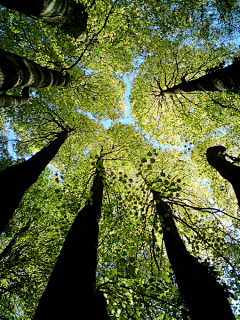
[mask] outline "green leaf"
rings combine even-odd
[[[128,274],[132,276],[133,275],[135,271],[135,267],[131,265],[130,264],[127,268],[127,270],[126,270]]]

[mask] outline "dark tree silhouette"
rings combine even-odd
[[[57,261],[46,288],[41,298],[33,320],[40,320],[44,319],[48,320],[57,319],[61,320],[70,319],[80,319],[84,320],[97,319],[110,319],[107,314],[105,298],[101,291],[96,290],[96,276],[97,258],[98,236],[99,229],[98,224],[101,215],[101,211],[103,191],[104,170],[101,158],[99,157],[95,176],[91,190],[92,194],[92,204],[85,205],[79,213],[69,231]]]
[[[34,0],[36,1],[28,0],[0,0],[1,5],[10,9],[20,12],[29,16],[33,16],[41,19],[46,22],[51,24],[55,24],[59,25],[61,30],[68,34],[77,38],[86,31],[88,14],[85,10],[85,6],[80,3],[77,3],[73,0]]]
[[[7,51],[0,49],[0,91],[10,90],[15,87],[37,87],[41,88],[44,87],[59,86],[66,87],[69,83],[69,74],[63,75],[61,72],[43,67],[32,61],[21,57],[15,54],[7,52]]]
[[[4,231],[5,228],[12,216],[25,192],[38,178],[42,172],[57,153],[59,149],[66,139],[68,135],[68,131],[63,131],[58,134],[56,139],[49,143],[49,145],[44,148],[29,159],[19,164],[14,165],[5,169],[0,172],[0,186],[1,208],[2,206],[0,217],[0,233]]]
[[[229,156],[225,153],[226,149],[224,146],[214,146],[207,149],[207,153],[206,154],[208,163],[218,171],[222,177],[229,181],[231,183],[236,195],[238,202],[239,206],[240,204],[240,168],[229,161],[227,161],[225,157],[227,156],[232,160],[236,160],[236,158],[232,157]]]
[[[181,295],[185,302],[190,314],[191,320],[211,320],[215,319],[222,320],[236,320],[233,314],[227,298],[227,294],[222,286],[216,280],[215,274],[205,265],[201,263],[187,251],[186,247],[178,232],[177,228],[174,221],[171,207],[165,202],[162,199],[159,193],[160,192],[152,191],[154,199],[156,202],[156,207],[163,233],[163,237],[168,257],[176,279]]]
[[[161,95],[174,93],[173,94],[182,92],[186,92],[207,91],[218,91],[229,90],[233,88],[237,89],[240,88],[240,61],[237,60],[230,65],[224,68],[221,68],[209,73],[194,80],[189,81],[185,81],[185,78],[181,83],[174,86],[161,91]]]

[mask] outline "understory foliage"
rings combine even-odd
[[[78,213],[91,198],[90,192],[97,160],[101,152],[106,174],[101,219],[99,223],[99,237],[97,279],[97,287],[103,291],[111,319],[154,319],[165,320],[190,319],[187,308],[181,296],[167,256],[160,223],[151,190],[159,191],[162,198],[171,206],[178,231],[190,253],[216,273],[218,282],[224,284],[236,319],[240,319],[240,275],[239,271],[240,255],[240,241],[239,236],[240,218],[238,205],[232,186],[207,164],[206,151],[209,146],[224,145],[231,156],[239,156],[239,136],[240,108],[238,91],[204,92],[160,94],[164,90],[184,81],[190,81],[208,73],[209,69],[229,65],[240,55],[237,39],[239,31],[239,1],[199,1],[191,0],[91,1],[83,0],[88,15],[86,39],[76,39],[64,33],[58,28],[0,6],[0,34],[1,48],[36,62],[42,66],[69,73],[70,85],[66,88],[30,88],[30,102],[20,107],[5,107],[0,109],[0,170],[27,159],[50,143],[63,128],[71,128],[71,133],[55,157],[33,185],[26,192],[1,238],[0,265],[0,318],[31,320],[33,316],[69,230]],[[14,88],[6,93],[19,96],[22,88]]]

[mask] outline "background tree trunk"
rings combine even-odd
[[[223,154],[226,150],[226,148],[222,146],[214,146],[207,149],[207,155],[206,153],[208,163],[218,171],[222,177],[229,181],[231,183],[236,195],[238,202],[239,206],[240,204],[240,167],[237,166],[230,162],[226,160],[224,154]]]
[[[28,103],[30,99],[29,92],[29,87],[24,87],[22,91],[22,96],[13,96],[4,94],[0,95],[0,107],[18,107],[22,105],[22,104],[26,104]]]
[[[18,96],[4,95],[0,95],[0,107],[19,107],[24,104],[27,104],[29,102],[30,98]]]
[[[10,219],[11,219],[14,212],[17,208],[21,199],[28,188],[37,180],[39,176],[48,164],[54,157],[63,143],[66,139],[68,134],[67,131],[63,131],[59,133],[57,138],[28,160],[16,165],[11,166],[0,172],[0,192],[1,202],[0,225],[0,233],[3,232]]]
[[[60,24],[60,28],[67,33],[76,38],[85,32],[87,28],[87,21],[88,15],[84,7],[81,3],[77,3],[73,0],[33,0],[0,0],[1,5],[10,9],[20,12],[29,16],[34,16],[41,19],[46,22],[52,24]]]
[[[15,87],[42,87],[61,86],[66,87],[69,82],[69,78],[68,74],[64,76],[61,72],[42,67],[34,62],[12,53],[0,49],[0,91],[10,90]]]
[[[210,273],[208,267],[202,264],[188,252],[183,241],[180,236],[172,216],[172,211],[169,205],[162,200],[160,195],[157,191],[152,191],[156,205],[157,211],[161,224],[163,233],[163,237],[168,257],[175,275],[179,289],[188,309],[192,320],[211,320],[215,319],[222,320],[236,320],[227,299],[227,295],[224,291],[223,287],[216,281],[216,277]]]
[[[79,213],[69,231],[60,254],[57,261],[46,288],[41,298],[33,320],[40,320],[44,319],[48,320],[57,319],[61,320],[72,319],[91,320],[100,318],[95,316],[97,312],[96,308],[99,308],[99,312],[106,316],[104,309],[104,303],[105,299],[102,293],[98,292],[95,300],[96,284],[97,250],[98,244],[98,220],[101,214],[102,199],[103,193],[103,165],[101,169],[97,169],[92,188],[91,187],[92,197],[92,205],[86,205]]]
[[[63,18],[67,13],[69,9],[70,0],[57,0],[59,1],[51,0],[37,0],[33,1],[29,0],[0,0],[0,4],[3,6],[16,11],[20,12],[29,16],[33,16],[41,18],[46,21],[49,22],[56,22],[56,19],[63,19]]]
[[[197,79],[186,82],[184,82],[162,91],[161,94],[165,94],[185,92],[208,91],[218,91],[229,90],[232,88],[240,88],[240,62],[236,60],[233,64],[205,75]]]

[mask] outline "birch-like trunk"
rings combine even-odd
[[[98,236],[99,229],[98,224],[101,213],[103,190],[103,165],[101,169],[97,169],[92,188],[91,187],[92,197],[92,205],[88,204],[80,211],[69,231],[61,251],[46,288],[41,298],[33,320],[49,320],[56,319],[60,320],[73,319],[89,320],[98,319],[109,319],[105,306],[105,299],[101,292],[96,291],[96,276],[97,258]]]
[[[84,6],[80,3],[77,3],[73,0],[13,0],[0,0],[1,5],[10,9],[20,12],[29,16],[34,16],[41,19],[46,22],[54,25],[59,24],[61,29],[72,36],[77,38],[85,32],[87,27],[87,20],[88,16]]]
[[[239,206],[240,204],[240,167],[237,166],[230,162],[225,159],[224,153],[226,150],[226,148],[222,146],[215,146],[207,149],[207,160],[210,165],[216,169],[223,178],[227,180],[231,183],[236,195],[238,202]]]
[[[15,54],[7,52],[7,51],[0,49],[0,91],[10,90],[15,87],[37,87],[41,88],[44,87],[59,86],[66,87],[69,82],[69,78],[68,74],[64,75],[60,72],[43,67],[32,61],[21,57]]]
[[[17,208],[26,190],[37,180],[39,176],[49,163],[54,157],[57,153],[59,149],[66,139],[68,134],[67,131],[62,131],[54,141],[50,142],[48,146],[45,147],[29,159],[19,164],[14,165],[5,169],[0,172],[0,197],[1,201],[0,220],[0,233],[3,232],[10,219],[12,218],[14,212]]]
[[[212,91],[210,92],[228,90],[232,88],[240,88],[240,62],[236,60],[233,64],[205,75],[197,79],[186,82],[184,82],[162,91],[161,93],[162,95],[167,94],[175,94],[183,92],[190,93],[188,92],[207,91]]]
[[[170,206],[162,200],[160,195],[157,191],[152,191],[154,199],[157,203],[156,204],[157,211],[161,224],[163,233],[163,237],[168,257],[176,278],[180,293],[184,300],[189,311],[192,320],[211,320],[215,319],[222,320],[235,320],[234,316],[223,288],[216,280],[215,276],[209,273],[208,267],[202,264],[193,256],[188,252],[184,243],[179,234],[172,215],[172,211]]]
[[[7,95],[0,95],[0,107],[19,107],[24,104],[27,104],[29,102],[30,98],[28,97],[15,96]]]

